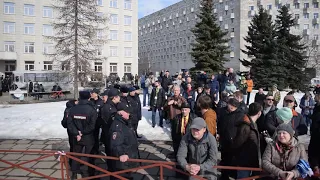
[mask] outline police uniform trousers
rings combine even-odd
[[[89,154],[92,152],[93,144],[94,143],[89,142],[85,142],[84,138],[79,141],[78,142],[75,136],[73,139],[73,152],[78,153],[82,153]],[[88,166],[84,166],[80,171],[80,163],[76,161],[72,161],[72,164],[71,169],[73,173],[81,174],[84,177],[88,177],[89,175]],[[76,157],[78,158],[90,163],[87,157]]]

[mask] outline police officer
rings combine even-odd
[[[104,104],[106,104],[108,99],[108,94],[109,90],[105,90],[104,92],[100,94],[100,95],[102,99]],[[101,109],[102,109],[102,108],[101,107]]]
[[[132,108],[133,114],[131,114],[132,120],[132,126],[136,134],[137,138],[141,138],[141,136],[138,136],[137,131],[138,123],[140,119],[141,121],[141,103],[139,97],[137,96],[135,87],[130,87],[129,90],[129,94],[128,98]],[[140,110],[140,114],[139,112]]]
[[[130,103],[132,103],[130,98],[128,98],[129,88],[126,86],[122,86],[120,89],[121,94],[120,99],[120,103],[119,101],[118,106],[123,106],[127,108],[127,112],[131,114],[135,114],[132,112],[134,112],[132,108],[132,104]],[[132,123],[132,121],[131,121],[133,117],[134,116],[130,116],[130,121],[128,122]],[[119,110],[117,106],[118,112]],[[122,112],[121,110],[120,114]]]
[[[87,91],[80,91],[79,94],[79,100],[78,105],[70,109],[69,115],[67,121],[67,127],[70,134],[73,138],[73,152],[80,153],[84,150],[86,154],[90,154],[94,145],[94,133],[97,116],[97,112],[96,110],[90,101],[90,93]],[[72,179],[76,178],[77,174],[81,173],[83,177],[88,177],[89,173],[87,168],[80,171],[80,163],[76,161],[72,161],[72,168],[71,166],[72,174]]]
[[[111,160],[111,165],[107,169],[113,172],[122,170],[130,168],[135,168],[140,164],[133,162],[127,162],[129,158],[134,159],[139,159],[138,142],[135,133],[131,126],[131,123],[129,123],[131,114],[128,112],[129,107],[124,103],[119,103],[117,107],[118,107],[118,112],[115,116],[110,128],[109,133],[110,143],[108,152],[109,151],[111,156],[119,157],[121,161],[117,160]],[[131,173],[127,173],[122,176],[128,179],[134,179],[131,177]],[[118,179],[111,176],[110,178],[111,180]]]
[[[105,152],[106,153],[108,154],[107,149],[108,151],[108,142],[106,142],[110,139],[107,137],[109,132],[109,129],[117,112],[117,105],[120,101],[120,93],[118,89],[113,88],[108,91],[108,99],[106,103],[102,108],[101,114],[103,122],[102,124],[102,128],[104,136]]]
[[[94,88],[91,92],[91,101],[94,105],[97,112],[97,116],[98,116],[95,128],[94,134],[95,142],[94,146],[92,150],[92,154],[98,154],[99,152],[99,138],[100,128],[102,123],[101,112],[100,113],[102,106],[103,108],[103,100],[99,97],[100,91],[99,89]]]

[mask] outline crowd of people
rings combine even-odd
[[[231,68],[221,74],[208,76],[204,71],[200,73],[194,81],[187,71],[174,77],[171,76],[169,71],[163,71],[158,78],[151,73],[146,77],[142,76],[140,80],[140,86],[115,86],[101,94],[102,100],[99,96],[100,90],[94,89],[90,92],[80,92],[80,100],[68,101],[62,125],[68,130],[70,151],[81,153],[85,146],[85,153],[94,154],[99,153],[99,144],[104,144],[106,155],[118,157],[120,161],[112,160],[107,161],[109,171],[117,171],[139,166],[138,163],[128,162],[128,158],[139,159],[138,140],[141,136],[137,133],[138,124],[142,117],[141,108],[149,106],[149,110],[152,114],[152,127],[164,127],[164,123],[170,124],[173,150],[178,163],[177,168],[194,175],[198,175],[208,179],[217,179],[217,170],[212,167],[218,164],[218,151],[222,152],[220,165],[260,168],[271,175],[265,179],[284,179],[289,180],[310,175],[314,172],[319,174],[320,153],[320,145],[316,142],[320,136],[320,95],[316,94],[314,99],[308,91],[298,104],[292,92],[284,97],[283,106],[278,108],[281,98],[280,92],[275,84],[266,95],[261,87],[255,96],[254,102],[250,103],[250,97],[254,84],[249,74],[238,79]],[[239,171],[221,170],[220,180],[234,178],[239,179],[249,177],[260,173],[244,170]],[[76,161],[69,162],[74,176],[79,173],[86,177],[95,175],[94,170],[90,168],[80,171],[80,166]],[[308,126],[310,126],[311,138],[307,155],[304,145],[300,143],[297,137],[308,133]],[[139,99],[140,89],[142,90],[143,98],[142,104]],[[302,109],[300,114],[294,109],[298,106]],[[130,179],[130,172],[124,176]],[[177,173],[178,177],[188,178]],[[90,158],[88,162],[95,163]],[[102,128],[102,135],[98,134]],[[311,168],[307,167],[309,161]]]

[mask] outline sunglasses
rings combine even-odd
[[[289,100],[284,100],[285,102],[290,103],[294,102],[295,101]]]
[[[274,99],[265,99],[268,101],[274,101]]]

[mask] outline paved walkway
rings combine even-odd
[[[66,140],[8,140],[0,140],[0,149],[25,150],[55,150],[53,151],[61,150],[68,151],[68,144]],[[142,159],[156,160],[167,161],[175,161],[175,159],[170,155],[173,151],[170,142],[152,142],[144,141],[139,144],[140,155]],[[31,162],[27,164],[23,165],[23,167],[30,168],[38,172],[57,178],[61,178],[60,164],[54,156],[53,156],[48,158],[41,160],[37,162]],[[0,171],[0,179],[14,179],[33,180],[44,179],[39,177],[39,176],[17,168],[13,169],[12,168],[4,171]],[[0,159],[6,160],[15,164],[23,162],[40,157],[39,154],[8,153],[0,153]],[[146,180],[159,179],[159,168],[152,168],[150,169],[137,171],[134,175],[134,180]],[[168,180],[175,179],[175,172],[165,169],[164,168],[165,179]],[[5,167],[9,167],[9,165],[2,162],[0,162],[0,169]],[[99,166],[101,167],[105,166],[105,163],[98,159]]]

